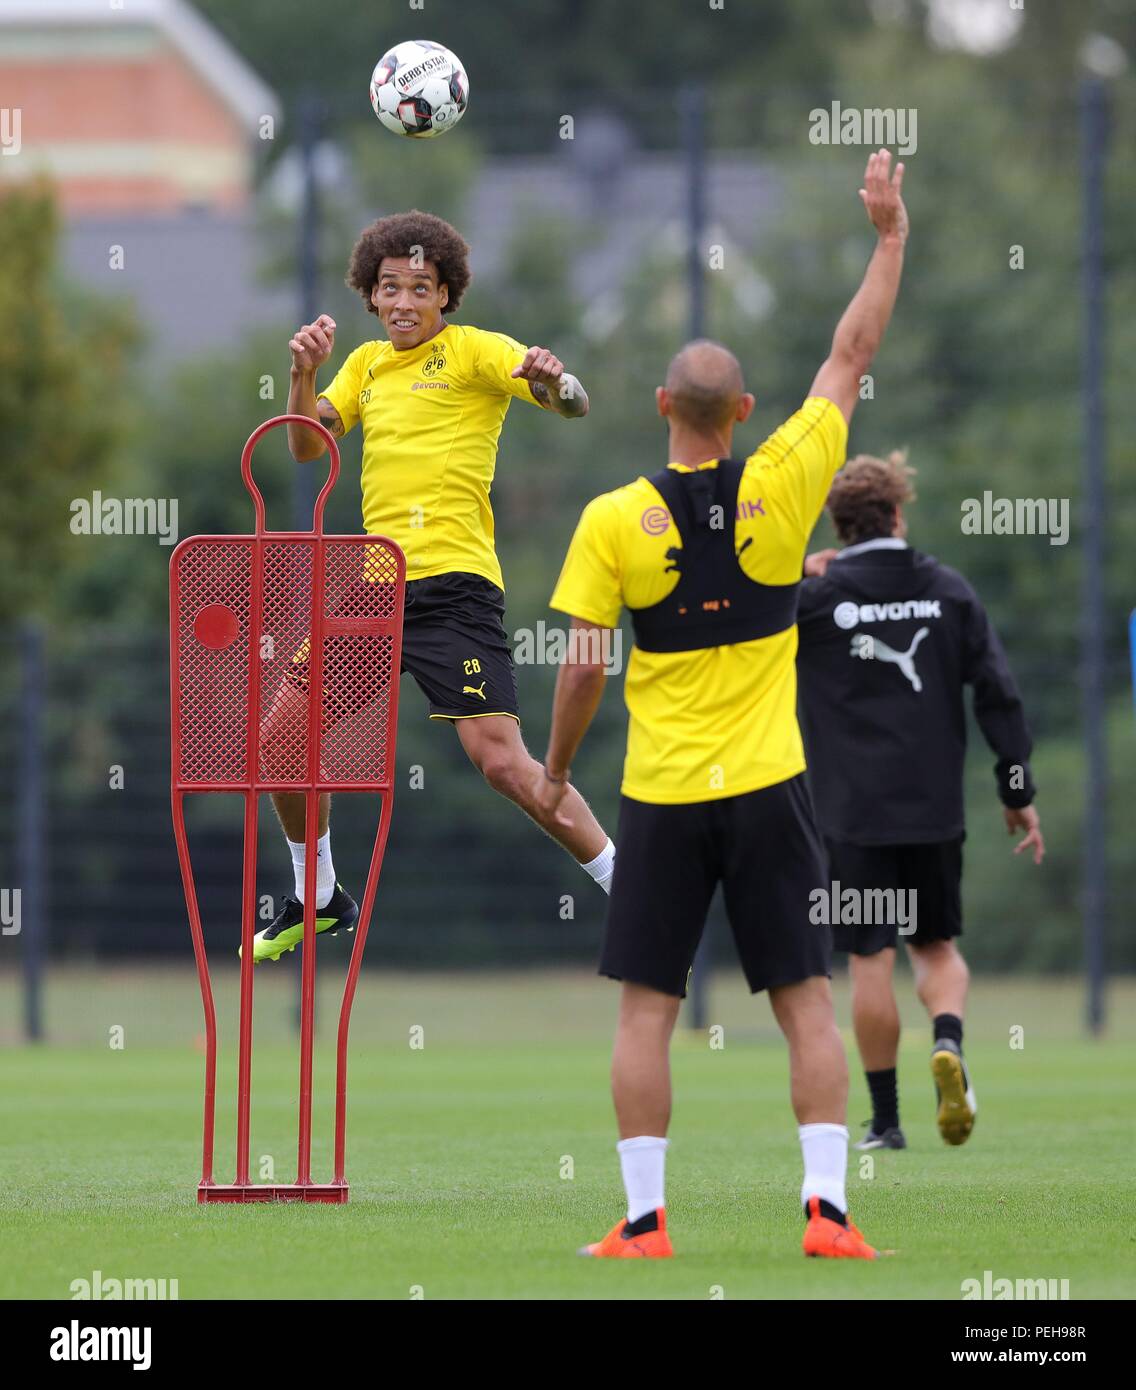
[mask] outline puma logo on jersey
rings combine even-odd
[[[922,682],[915,668],[914,655],[921,642],[930,632],[930,628],[924,627],[917,631],[907,652],[897,652],[878,638],[866,633],[858,633],[852,636],[850,654],[864,660],[877,660],[898,665],[902,673],[910,682],[915,692],[920,693],[922,689]]]
[[[464,685],[462,693],[476,696],[485,702],[484,687],[486,681],[483,681],[479,687],[473,687],[469,685]]]

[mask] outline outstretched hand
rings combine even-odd
[[[905,165],[901,162],[897,164],[893,176],[891,172],[891,153],[884,149],[869,155],[864,178],[864,185],[859,191],[859,196],[866,209],[869,219],[881,238],[892,236],[905,243],[909,228],[908,216],[901,194]]]

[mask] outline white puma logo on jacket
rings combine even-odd
[[[930,632],[929,627],[922,627],[915,633],[912,643],[906,652],[897,652],[878,638],[866,633],[857,633],[852,636],[850,654],[865,660],[878,660],[896,664],[918,694],[922,689],[922,682],[915,668],[914,655],[920,643]]]

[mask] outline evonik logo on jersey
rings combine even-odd
[[[838,602],[833,611],[833,620],[840,629],[848,630],[862,623],[867,623],[913,619],[923,620],[942,617],[940,600],[907,600],[859,604],[849,601]]]

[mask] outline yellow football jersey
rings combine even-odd
[[[633,645],[624,684],[630,722],[622,792],[631,799],[660,804],[692,803],[738,795],[786,780],[802,772],[806,764],[796,713],[796,625],[771,636],[741,643],[677,652],[646,652]],[[801,578],[805,549],[846,448],[848,427],[838,407],[824,398],[812,397],[749,457],[739,486],[735,534],[740,566],[751,580],[772,585],[794,584]],[[596,497],[583,511],[550,604],[554,609],[599,625],[616,626],[623,607],[644,608],[663,600],[677,585],[679,574],[666,552],[682,542],[658,489],[644,476],[626,486]]]
[[[326,389],[318,393],[334,405],[348,431],[361,421],[363,430],[361,485],[364,530],[393,538],[406,553],[408,580],[458,571],[480,575],[504,588],[494,544],[494,521],[490,500],[499,436],[509,405],[515,397],[535,403],[528,381],[511,377],[527,348],[505,335],[452,324],[416,348],[398,352],[388,341],[366,342],[352,352]]]

